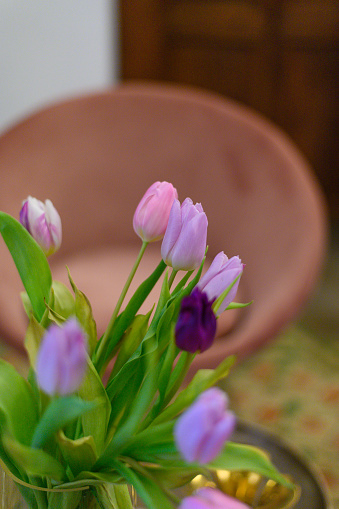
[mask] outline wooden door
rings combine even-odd
[[[172,81],[195,85],[215,91],[243,102],[266,115],[287,131],[311,162],[325,191],[333,218],[339,220],[339,0],[120,0],[121,24],[122,79],[148,79]]]

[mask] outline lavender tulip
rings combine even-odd
[[[157,181],[147,190],[136,209],[133,220],[133,227],[138,236],[145,242],[153,242],[159,240],[164,236],[167,226],[170,212],[173,202],[178,196],[177,191],[172,184],[165,181],[161,183]]]
[[[202,292],[196,287],[190,295],[182,298],[181,306],[175,329],[175,333],[176,345],[181,349],[193,353],[197,351],[203,352],[211,346],[215,337],[216,331],[216,318],[212,308],[213,301],[209,301],[206,293]]]
[[[73,393],[78,389],[84,377],[87,365],[87,342],[85,334],[75,318],[71,318],[61,327],[53,325],[46,331],[38,354],[36,367],[37,379],[39,385],[44,392],[51,395],[64,395]]]
[[[206,487],[198,490],[194,495],[184,498],[179,507],[179,509],[249,509],[249,506],[240,501],[229,496],[214,488]]]
[[[181,206],[179,201],[175,200],[172,206],[167,227],[162,244],[161,251],[162,257],[166,264],[172,267],[176,270],[195,270],[201,263],[205,253],[206,245],[208,220],[200,203],[194,204],[190,198],[186,198]]]
[[[174,431],[175,439],[177,447],[184,459],[189,462],[197,462],[201,464],[209,463],[220,453],[225,443],[230,437],[233,432],[236,422],[234,414],[228,410],[228,399],[225,393],[221,390],[217,388],[211,388],[201,394],[198,398],[177,420]]]
[[[61,218],[50,200],[46,200],[44,205],[44,203],[30,196],[23,202],[20,212],[20,222],[28,231],[40,246],[46,255],[49,256],[60,248],[62,237]]]
[[[239,285],[240,277],[243,271],[244,266],[238,256],[234,256],[230,259],[221,251],[214,259],[211,265],[205,274],[201,279],[197,285],[199,289],[207,293],[209,299],[217,299],[238,277],[238,279],[228,293],[218,309],[218,314],[222,313],[234,299]]]

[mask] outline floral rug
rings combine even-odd
[[[339,509],[339,356],[339,342],[327,340],[323,342],[300,326],[293,326],[286,331],[270,344],[237,366],[221,386],[229,393],[233,408],[239,417],[265,426],[279,435],[313,463],[323,475],[327,484],[335,509]]]

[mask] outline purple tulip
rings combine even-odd
[[[173,202],[178,196],[177,191],[171,183],[157,181],[147,190],[136,209],[133,220],[133,227],[138,236],[145,242],[153,242],[159,240],[164,236],[168,222],[170,212]]]
[[[175,335],[176,345],[182,350],[194,353],[197,351],[203,352],[211,346],[215,337],[216,331],[216,318],[212,308],[213,301],[209,301],[206,293],[202,292],[195,287],[191,294],[182,299],[181,306],[175,329]]]
[[[225,393],[221,389],[215,388],[211,388],[200,395],[197,399],[178,419],[175,426],[174,433],[177,447],[184,459],[189,462],[197,462],[201,464],[209,463],[220,453],[225,443],[230,437],[235,427],[236,421],[234,414],[228,410],[228,399]]]
[[[84,377],[87,365],[87,344],[86,335],[78,323],[75,318],[71,318],[61,327],[53,325],[47,330],[42,340],[41,346],[38,354],[36,367],[37,379],[39,385],[44,392],[50,395],[63,395],[70,394],[76,391],[81,384]]]
[[[214,488],[206,487],[207,488],[202,488],[196,491],[194,495],[184,498],[179,507],[179,509],[249,509],[249,506],[240,501],[229,496]]]
[[[221,251],[214,259],[211,265],[205,274],[201,279],[197,285],[199,289],[207,293],[209,299],[217,299],[232,283],[237,277],[238,279],[224,299],[218,310],[218,315],[222,313],[235,298],[239,284],[240,278],[244,268],[244,266],[238,256],[234,256],[230,259]]]
[[[162,257],[166,264],[172,267],[176,270],[186,270],[188,271],[196,269],[201,263],[205,254],[206,246],[208,219],[201,206],[198,202],[195,206],[190,198],[186,198],[180,207],[180,201],[175,200],[172,206],[166,231],[162,244],[161,251]]]
[[[50,200],[46,200],[44,205],[44,203],[30,196],[22,203],[22,207],[20,211],[20,222],[28,231],[40,246],[46,255],[49,256],[58,250],[61,244],[62,234],[61,220],[57,211]]]

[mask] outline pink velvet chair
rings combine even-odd
[[[74,281],[91,299],[99,332],[103,331],[140,244],[132,228],[133,212],[146,188],[157,180],[169,180],[178,188],[180,201],[189,196],[203,205],[209,219],[208,242],[208,261],[222,249],[228,256],[239,255],[246,264],[237,300],[255,302],[246,309],[224,313],[220,319],[217,339],[212,348],[197,358],[195,366],[213,367],[228,354],[248,355],[271,338],[295,316],[310,294],[320,269],[326,245],[326,218],[322,196],[311,169],[296,147],[279,129],[251,110],[234,102],[206,92],[168,85],[131,83],[96,94],[74,98],[45,108],[14,126],[0,137],[0,209],[17,217],[22,202],[29,194],[43,200],[50,197],[63,219],[63,244],[59,252],[50,259],[54,278],[67,282],[65,265],[69,265]],[[26,320],[19,298],[21,283],[4,244],[0,238],[0,337],[22,349]],[[160,243],[152,245],[139,270],[136,282],[143,280],[160,259]]]

